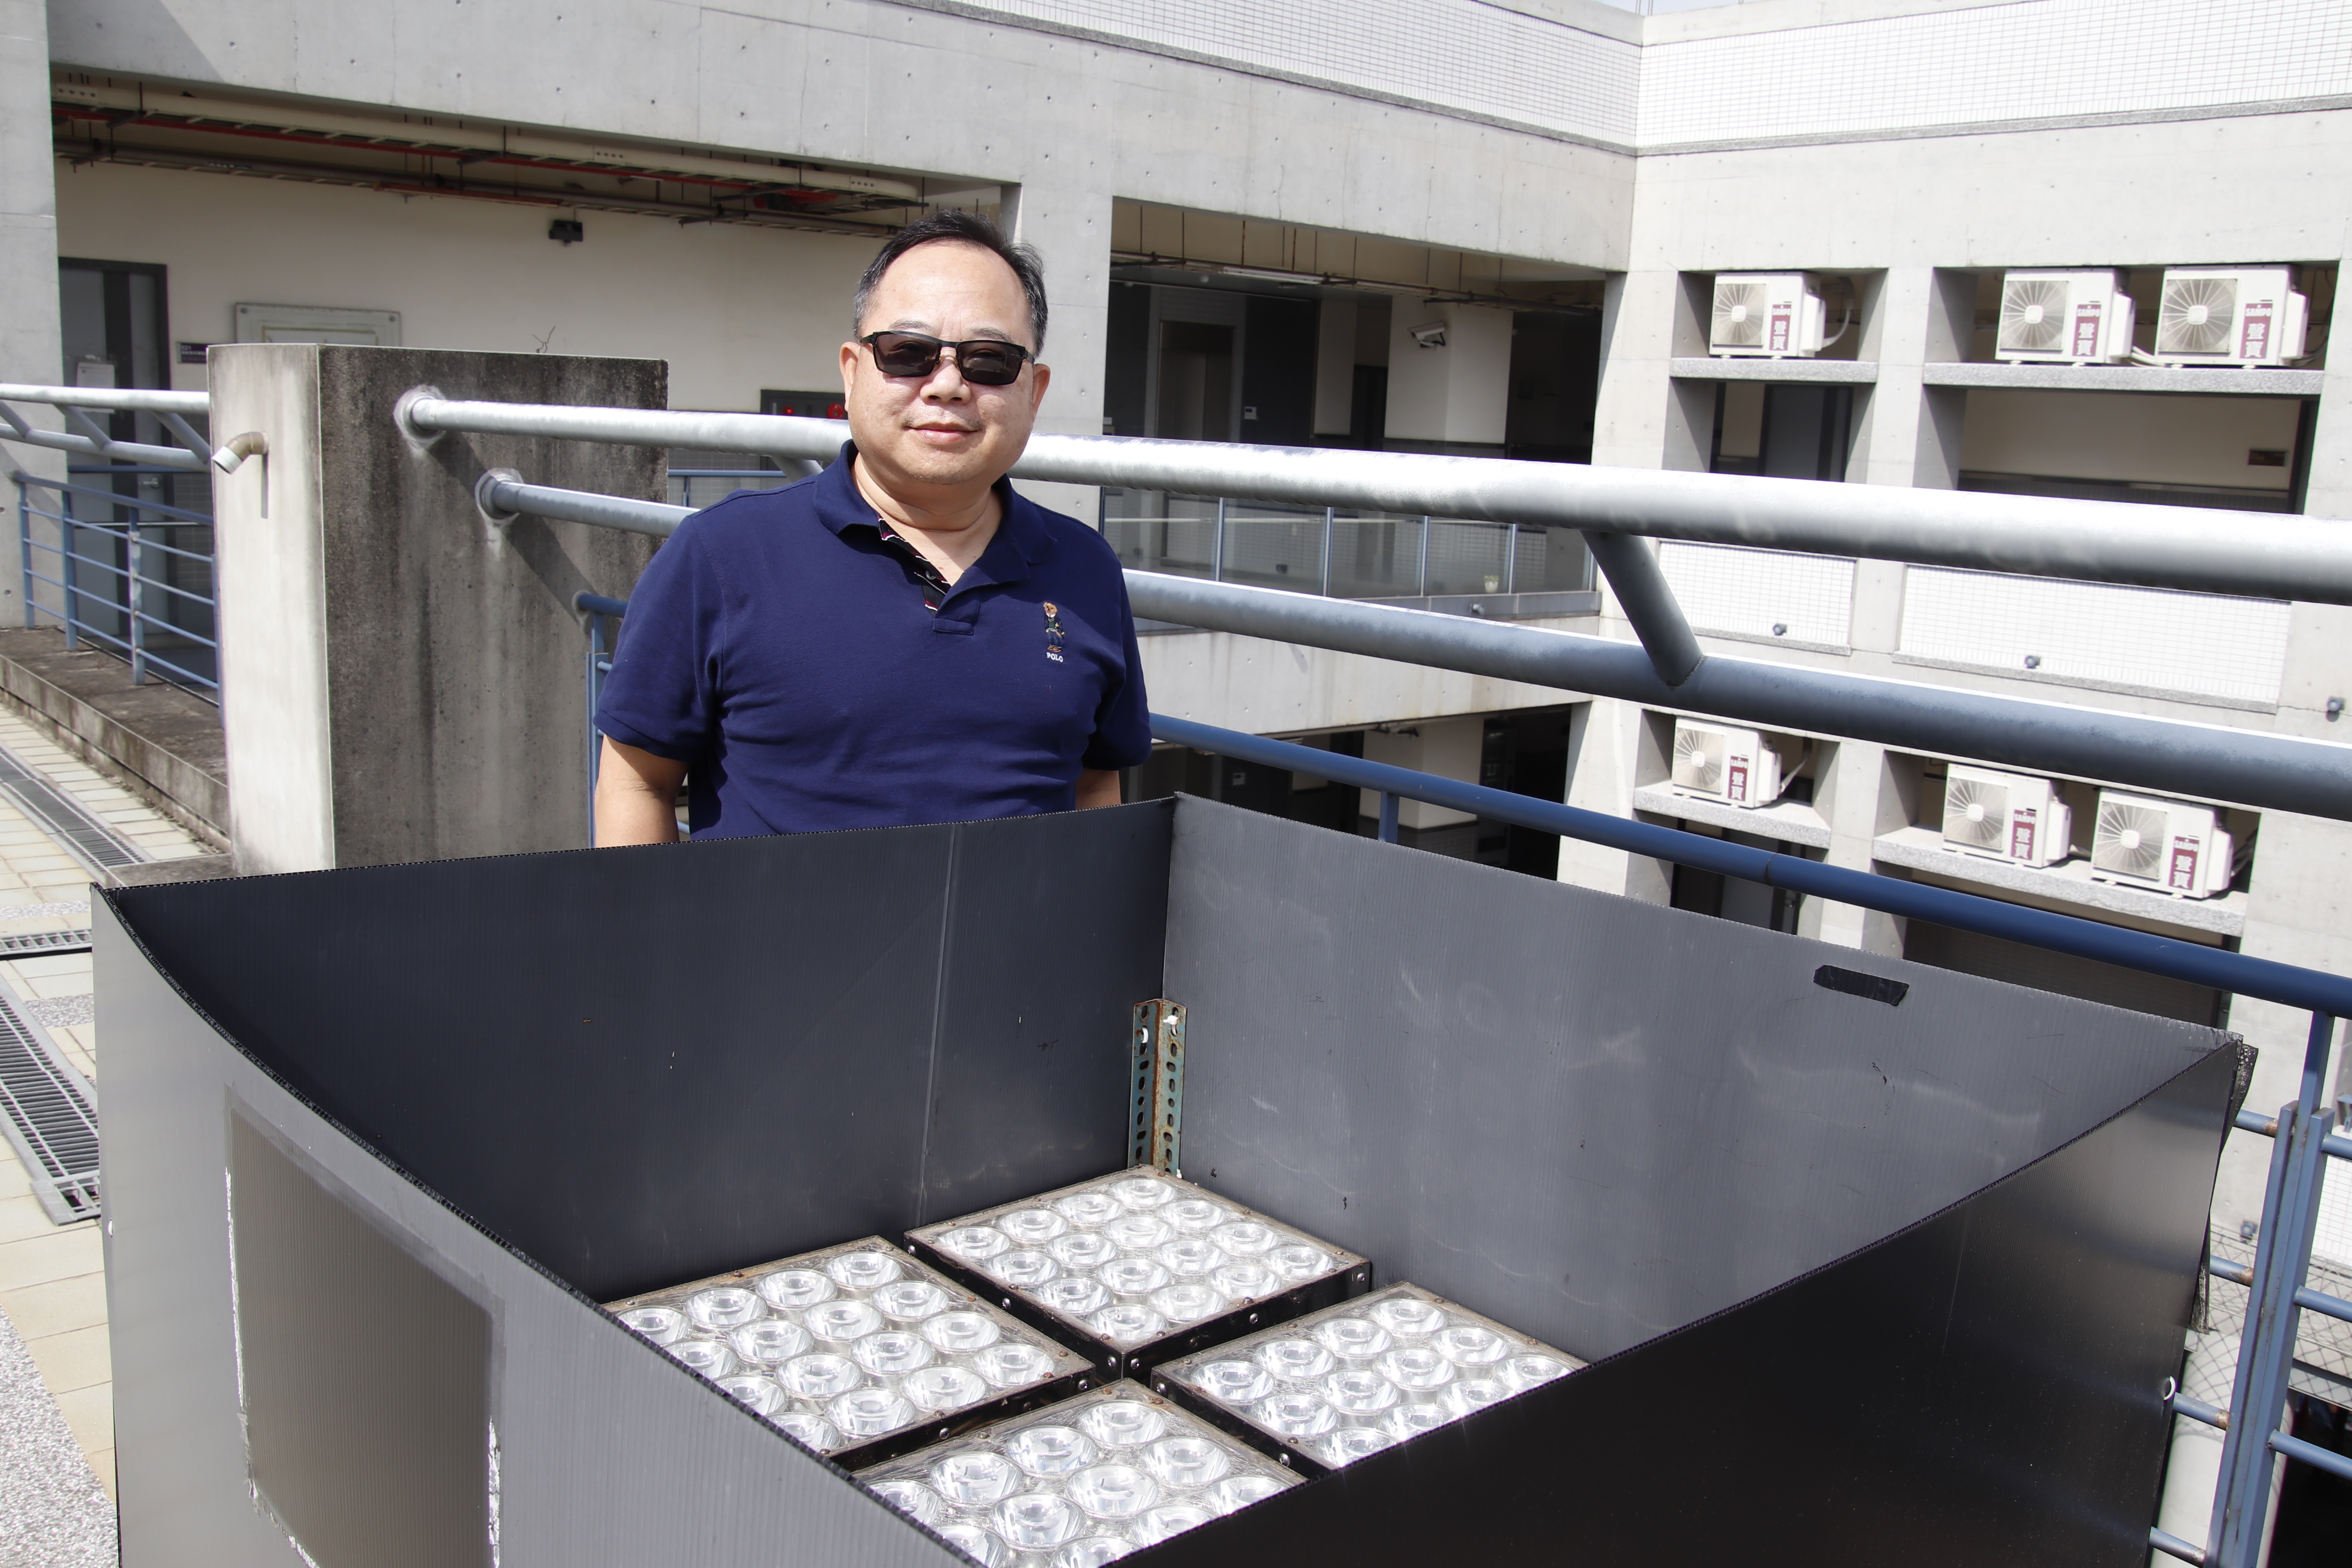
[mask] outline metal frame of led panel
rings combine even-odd
[[[1093,1379],[1086,1361],[878,1237],[867,1237],[608,1303],[613,1315],[778,1428],[847,1469],[867,1465],[1085,1390]]]
[[[908,1238],[919,1257],[1040,1330],[1083,1349],[1108,1377],[1134,1377],[1154,1363],[1342,1300],[1370,1289],[1373,1271],[1367,1258],[1168,1173],[1139,1166],[911,1231]],[[1285,1250],[1299,1247],[1323,1254],[1330,1267],[1293,1274],[1278,1266]],[[1112,1338],[1100,1318],[1109,1310],[1138,1313],[1136,1332]],[[1097,1289],[1056,1300],[1054,1287],[1090,1280]],[[1131,1279],[1108,1277],[1114,1268],[1131,1273]],[[958,1246],[960,1232],[978,1245]]]
[[[1400,1282],[1298,1320],[1156,1365],[1149,1380],[1153,1389],[1306,1476],[1318,1477],[1584,1368],[1587,1363],[1409,1283]]]
[[[1301,1479],[1135,1382],[1123,1381],[858,1473],[860,1482],[987,1568],[1035,1564],[1040,1568],[1094,1568],[1277,1494]]]

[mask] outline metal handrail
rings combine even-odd
[[[89,388],[0,383],[0,440],[178,471],[199,471],[209,458],[210,448],[186,422],[186,416],[208,414],[209,394],[129,388]],[[174,447],[116,439],[88,416],[90,409],[152,415],[160,419],[184,445]],[[35,428],[11,405],[12,402],[41,403],[56,408],[83,432],[79,435]]]

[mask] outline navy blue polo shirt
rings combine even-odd
[[[1118,556],[1095,530],[1030,502],[1000,480],[1003,517],[988,547],[931,609],[909,545],[892,542],[854,483],[850,447],[823,473],[778,490],[741,491],[688,518],[658,551],[635,590],[596,720],[604,736],[688,764],[691,831],[700,838],[987,818],[1072,809],[1080,770],[1131,767],[1150,754],[1149,721],[1133,621]]]

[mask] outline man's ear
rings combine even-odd
[[[854,394],[855,381],[861,355],[859,344],[852,341],[842,343],[840,354],[840,367],[845,400]]]
[[[1032,412],[1034,416],[1041,405],[1051,377],[1050,367],[1042,363],[1033,363],[1033,395]]]

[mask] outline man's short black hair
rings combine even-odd
[[[971,244],[989,250],[1005,262],[1015,274],[1026,298],[1034,337],[1033,351],[1042,352],[1048,318],[1041,258],[1032,246],[1009,242],[997,224],[980,213],[946,207],[924,216],[898,232],[879,251],[861,278],[855,295],[853,331],[861,330],[871,297],[890,266],[908,251],[929,242],[950,240]]]

